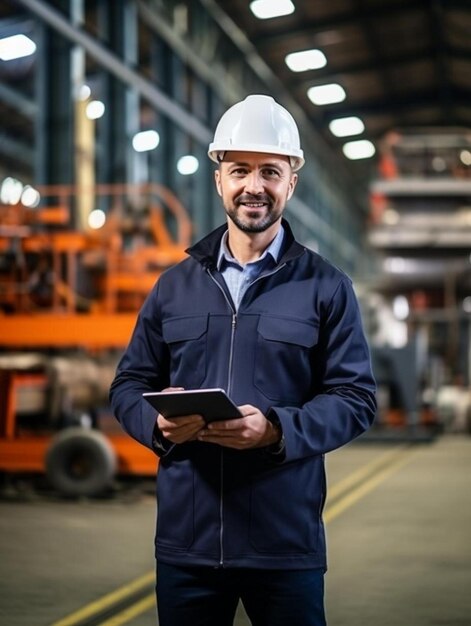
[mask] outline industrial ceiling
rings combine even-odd
[[[171,37],[172,29],[193,45],[199,40],[200,51],[214,55],[201,58],[200,68],[206,63],[206,77],[229,102],[237,97],[238,61],[243,59],[273,94],[307,122],[312,134],[303,131],[303,140],[321,152],[331,152],[342,170],[350,170],[351,181],[367,183],[378,177],[378,157],[393,151],[396,159],[402,159],[407,173],[419,176],[450,177],[459,155],[465,152],[471,159],[471,0],[292,0],[292,13],[269,19],[259,19],[253,12],[254,2],[243,0],[201,0],[191,3],[156,0],[136,0],[142,24],[151,25],[151,30]],[[445,256],[458,265],[458,273],[468,273],[471,219],[470,163],[465,163],[463,189],[456,199],[425,201],[415,205],[414,217],[405,219],[403,207],[411,205],[407,189],[399,190],[400,199],[386,207],[381,221],[372,225],[370,243],[388,254],[419,255],[426,259]],[[15,168],[19,174],[34,170],[34,58],[27,57],[10,63],[0,63],[0,168]],[[0,5],[0,38],[10,34],[21,22],[23,33],[33,29],[39,11],[28,11],[26,5],[50,7],[53,3],[36,0],[4,0]],[[316,69],[294,71],[287,66],[286,55],[314,49],[326,62]],[[324,105],[315,104],[309,95],[311,89],[327,84],[338,85],[344,93],[340,101]],[[373,157],[350,161],[343,154],[344,145],[353,140],[370,140],[376,149]],[[364,128],[355,136],[334,136],[331,125],[333,121],[352,117],[360,120]],[[201,17],[201,6],[235,44],[226,48]],[[84,0],[86,15],[93,13],[99,3]],[[435,211],[434,220],[423,218],[427,211]],[[199,31],[193,39],[192,22],[197,24]],[[141,36],[141,46],[147,46],[148,36]],[[397,149],[397,136],[407,140]],[[437,277],[448,269],[443,266],[433,275]],[[196,63],[193,53],[189,51],[187,61]],[[147,69],[144,65],[139,70],[145,78]],[[220,81],[221,70],[225,71],[226,80]],[[94,35],[87,24],[85,30]],[[145,60],[145,48],[140,57]]]
[[[431,127],[471,128],[471,2],[467,0],[364,0],[294,1],[295,9],[291,14],[271,19],[257,19],[246,0],[217,0],[217,5],[226,12],[253,45],[261,57],[301,106],[314,124],[335,147],[339,147],[343,141],[335,138],[329,130],[329,124],[333,119],[354,116],[359,117],[365,124],[364,137],[376,143],[391,130]],[[300,72],[291,71],[284,60],[287,54],[312,48],[320,50],[328,62],[322,68]],[[342,102],[325,106],[315,106],[306,93],[311,86],[339,83],[347,94]]]

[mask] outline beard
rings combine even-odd
[[[230,220],[242,231],[248,233],[260,233],[265,231],[280,219],[284,209],[275,209],[272,199],[268,196],[264,195],[259,197],[249,197],[245,195],[235,199],[233,204],[229,206],[225,206],[226,213]],[[249,206],[244,216],[239,210],[239,207],[245,203],[258,203],[266,203],[266,211],[261,215],[259,210],[254,209],[251,213]]]

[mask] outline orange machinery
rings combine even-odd
[[[58,363],[77,363],[74,374],[60,384],[60,392],[71,397],[79,373],[88,368],[92,371],[85,385],[94,389],[88,400],[91,414],[95,410],[97,379],[102,380],[102,402],[109,382],[101,371],[109,372],[129,339],[138,309],[161,272],[183,258],[191,237],[191,223],[184,208],[169,190],[157,184],[140,185],[101,185],[93,190],[94,205],[107,207],[107,220],[100,229],[70,229],[70,217],[77,198],[77,189],[60,186],[38,188],[42,201],[41,206],[33,210],[20,204],[0,208],[0,471],[10,473],[46,473],[55,488],[69,495],[92,495],[103,490],[115,475],[155,475],[156,457],[121,431],[113,419],[88,420],[85,428],[83,420],[66,420],[60,410],[52,411],[50,401],[44,404],[47,415],[28,415],[22,416],[22,394],[49,399],[57,391]],[[96,360],[107,363],[107,370],[93,369]],[[79,409],[84,412],[83,398]]]

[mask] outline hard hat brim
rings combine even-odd
[[[289,157],[291,166],[294,172],[302,168],[305,162],[303,150],[288,149],[284,149],[279,147],[274,148],[274,145],[257,145],[255,148],[253,144],[239,144],[235,146],[229,143],[214,142],[209,145],[208,155],[210,159],[216,163],[220,162],[218,155],[231,151],[235,152],[250,152],[255,153],[270,154]]]

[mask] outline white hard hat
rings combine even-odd
[[[219,162],[226,151],[256,152],[289,156],[293,171],[299,170],[304,164],[304,156],[300,144],[299,133],[295,122],[291,114],[271,97],[264,95],[249,95],[242,101],[235,104],[225,112],[217,125],[213,141],[209,146],[208,156],[215,162]]]

